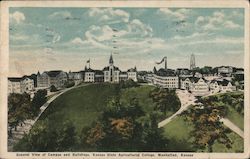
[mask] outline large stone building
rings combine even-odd
[[[132,68],[130,69],[126,72],[122,72],[119,68],[114,65],[114,61],[112,55],[111,55],[109,59],[109,65],[103,68],[103,70],[94,70],[90,68],[85,68],[84,78],[84,82],[91,82],[89,83],[96,82],[105,82],[114,83],[118,83],[123,80],[124,81],[130,79],[137,81],[137,72],[136,68]]]
[[[34,91],[34,80],[29,76],[24,76],[20,78],[16,77],[12,77],[8,78],[8,91],[9,95],[11,93],[22,93],[26,92],[27,93],[32,93],[30,92]]]
[[[68,79],[67,73],[60,70],[56,70],[54,71],[46,71],[41,74],[38,71],[37,78],[37,87],[42,88],[48,88],[52,86],[53,84],[56,88],[60,88],[63,87],[65,83]]]
[[[174,70],[168,69],[163,69],[164,68],[158,70],[154,70],[154,72],[152,77],[152,81],[154,85],[160,86],[164,88],[175,89],[179,88],[179,78],[176,74],[175,76]]]

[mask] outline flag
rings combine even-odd
[[[160,62],[156,62],[156,64],[161,64],[164,60],[166,57],[163,57],[161,61]]]
[[[90,59],[88,60],[87,61],[86,63],[90,63]]]

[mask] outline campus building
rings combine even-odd
[[[32,93],[30,92],[34,91],[34,80],[29,76],[24,76],[19,78],[17,77],[9,77],[8,80],[8,94],[13,93]]]
[[[111,55],[109,59],[109,65],[103,68],[103,70],[94,70],[90,68],[85,68],[84,78],[84,82],[92,83],[97,82],[104,82],[115,83],[119,83],[120,81],[124,81],[130,79],[131,79],[136,82],[137,80],[137,72],[136,67],[134,68],[129,69],[129,70],[124,72],[122,71],[116,66],[114,64],[113,56]]]
[[[56,88],[60,88],[63,87],[65,83],[68,79],[67,73],[60,70],[55,70],[53,71],[46,71],[41,74],[39,73],[41,72],[38,72],[37,77],[37,87],[42,88],[48,88],[52,86],[53,84]]]

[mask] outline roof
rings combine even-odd
[[[99,70],[95,70],[95,74],[98,75],[104,75],[103,71]]]
[[[19,82],[25,79],[26,78],[28,78],[32,80],[34,79],[30,76],[25,75],[22,77],[9,77],[8,80],[12,82]]]
[[[217,81],[219,85],[226,86],[228,85],[229,81],[224,79],[223,81]]]
[[[203,78],[193,77],[185,77],[181,79],[183,80],[183,81],[187,79],[188,79],[192,82],[197,83],[200,79],[204,79],[202,80],[207,81]]]
[[[155,74],[159,76],[175,76],[174,70],[168,69],[167,70],[162,68],[158,70],[158,72],[157,70]]]
[[[50,77],[56,77],[62,72],[64,71],[58,70],[52,70],[54,71],[49,71],[45,73]]]
[[[128,69],[127,73],[128,72],[137,72],[136,68],[132,68]]]
[[[8,80],[12,82],[20,82],[22,79],[22,77],[9,77]]]
[[[95,72],[93,69],[89,68],[84,71],[85,72]]]
[[[103,68],[103,71],[108,71],[110,66],[107,66]],[[115,71],[120,71],[118,67],[114,66],[113,66]]]
[[[127,75],[127,72],[120,72],[120,75]]]

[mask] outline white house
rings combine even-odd
[[[209,86],[207,82],[204,78],[193,77],[190,77],[186,78],[182,78],[180,81],[180,85],[181,83],[180,87],[181,89],[185,89],[190,91],[196,96],[201,96],[209,94]]]
[[[31,77],[27,76],[24,76],[20,78],[12,77],[8,78],[8,93],[22,93],[27,92],[25,93],[30,93],[34,91],[34,81]]]
[[[236,90],[236,86],[233,86],[231,82],[227,80],[224,79],[223,81],[218,81],[218,82],[220,89],[221,92],[228,92],[235,91]]]
[[[91,82],[89,83],[95,82],[95,71],[89,68],[90,69],[85,70],[84,82]]]
[[[136,67],[134,68],[132,68],[127,71],[127,77],[128,79],[132,79],[133,81],[137,82],[137,71]]]

